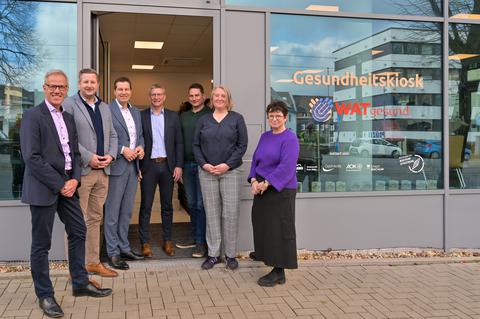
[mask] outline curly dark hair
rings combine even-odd
[[[286,117],[288,114],[288,108],[286,103],[280,100],[273,100],[267,107],[266,113],[268,114],[272,112],[280,112]]]

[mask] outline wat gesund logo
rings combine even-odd
[[[362,115],[368,115],[368,109],[372,104],[368,102],[341,103],[335,102],[335,104],[331,98],[313,98],[309,104],[311,113],[314,120],[320,123],[323,123],[327,121],[332,117],[334,107],[338,115],[344,115],[342,114],[351,115],[355,114]]]
[[[311,85],[316,86],[329,85],[353,87],[358,86],[362,87],[417,88],[423,88],[424,85],[423,78],[418,74],[413,77],[403,77],[397,72],[370,73],[366,75],[358,76],[348,72],[342,75],[312,75],[310,70],[305,71],[298,71],[294,72],[291,82],[298,85]],[[391,108],[371,108],[371,102],[333,102],[333,99],[329,97],[315,98],[311,99],[309,105],[312,116],[316,122],[323,123],[331,119],[334,109],[339,116],[344,115],[352,115],[367,116],[368,114],[374,118],[378,116],[402,116],[410,114],[410,106]]]

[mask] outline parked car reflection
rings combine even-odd
[[[349,153],[352,155],[361,155],[362,157],[377,156],[384,156],[388,157],[397,158],[403,154],[401,148],[396,145],[381,138],[361,138],[353,141],[349,148]]]
[[[426,141],[422,141],[415,144],[415,153],[424,157],[429,158],[436,159],[441,157],[442,152],[442,148],[441,141],[437,140],[424,140]],[[464,153],[464,160],[468,161],[471,157],[471,151],[469,148],[465,148]]]

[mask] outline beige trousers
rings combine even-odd
[[[89,174],[81,177],[81,185],[78,190],[80,203],[87,229],[86,238],[86,253],[85,260],[86,264],[98,264],[100,261],[99,257],[100,253],[100,228],[103,217],[103,208],[108,192],[108,177],[103,170],[92,170]]]

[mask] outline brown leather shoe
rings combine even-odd
[[[146,243],[142,245],[142,255],[147,258],[152,258],[153,254],[150,246],[148,243]]]
[[[175,255],[175,252],[173,246],[173,242],[171,241],[165,241],[163,245],[163,249],[166,254],[171,257]]]
[[[118,273],[115,271],[111,269],[105,267],[102,263],[97,263],[99,264],[87,264],[86,267],[87,272],[98,275],[104,277],[117,277]]]

